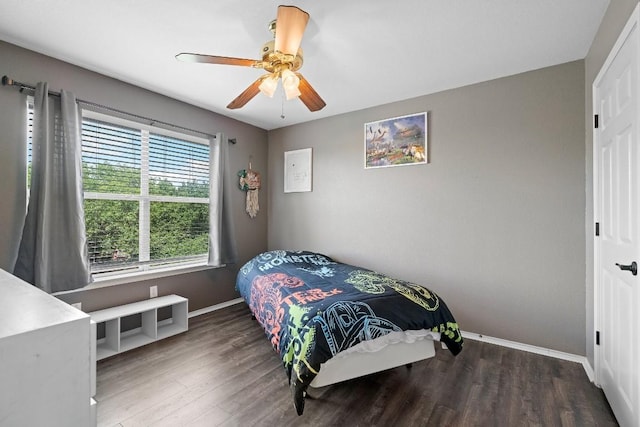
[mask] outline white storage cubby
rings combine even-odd
[[[93,321],[97,324],[104,324],[104,338],[97,340],[97,361],[105,358],[188,330],[188,299],[177,295],[169,295],[105,309],[89,313]],[[126,331],[121,330],[121,319],[137,315],[141,316],[141,327]],[[158,310],[169,306],[172,314],[168,319],[158,321]]]

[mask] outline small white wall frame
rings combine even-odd
[[[284,193],[299,192],[308,192],[312,191],[312,148],[295,150],[284,152]]]

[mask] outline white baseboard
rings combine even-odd
[[[593,383],[595,378],[594,371],[586,357],[582,356],[550,349],[513,341],[497,338],[470,332],[462,331],[463,338],[492,344],[514,349],[533,353],[582,364],[583,368],[589,379]]]
[[[205,314],[225,308],[245,301],[241,298],[237,298],[232,300],[221,303],[190,312],[188,313],[188,317],[190,318],[201,315]]]
[[[591,364],[589,362],[587,358],[585,356],[583,363],[583,367],[590,381],[595,384],[598,388],[601,388],[599,384],[596,382],[595,378],[595,371]]]
[[[525,351],[581,364],[590,381],[593,383],[595,378],[594,370],[586,357],[569,353],[513,341],[488,336],[471,332],[461,331],[463,338],[488,343],[518,350]],[[241,298],[238,298],[191,312],[187,315],[190,318],[208,313],[240,303],[245,301]]]

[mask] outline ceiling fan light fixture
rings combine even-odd
[[[282,77],[283,87],[287,101],[300,96],[301,94],[299,87],[300,80],[290,69],[286,69],[282,71]]]
[[[298,97],[302,94],[301,93],[297,87],[292,87],[288,88],[284,88],[286,100],[290,100]]]
[[[272,98],[277,88],[278,82],[278,78],[274,75],[270,75],[262,81],[259,86],[259,90],[265,95]]]

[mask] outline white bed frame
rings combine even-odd
[[[425,338],[412,343],[400,342],[388,345],[379,351],[371,352],[352,352],[345,355],[338,354],[321,365],[320,371],[310,384],[310,387],[317,388],[326,386],[351,379],[405,365],[435,356],[435,347],[433,339]]]

